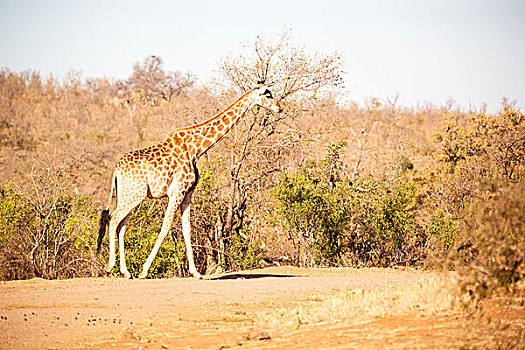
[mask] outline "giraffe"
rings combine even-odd
[[[130,212],[147,197],[152,198],[168,197],[168,204],[159,236],[138,277],[146,278],[150,267],[164,239],[169,231],[177,209],[180,207],[183,233],[190,273],[196,278],[202,278],[194,264],[190,235],[190,209],[192,195],[199,181],[199,173],[197,167],[197,160],[228,133],[248,111],[256,106],[265,108],[274,113],[280,113],[283,109],[273,97],[268,85],[262,83],[242,96],[224,111],[203,123],[171,131],[164,140],[152,146],[127,153],[117,163],[113,172],[108,205],[102,212],[99,222],[100,226],[97,244],[97,252],[99,252],[103,238],[109,225],[109,262],[104,271],[109,273],[116,263],[116,235],[118,231],[120,271],[126,278],[132,278],[125,261],[124,236]],[[113,188],[116,193],[116,207],[110,215],[109,210],[113,195]]]

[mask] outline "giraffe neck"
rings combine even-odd
[[[194,144],[196,157],[197,159],[216,143],[222,139],[240,120],[244,116],[248,110],[252,108],[254,104],[253,98],[250,97],[250,91],[240,98],[229,107],[214,117],[203,123],[195,126],[193,131],[195,143]]]

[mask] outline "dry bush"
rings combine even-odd
[[[473,209],[472,227],[469,231],[475,253],[473,259],[459,270],[462,277],[462,287],[472,298],[475,303],[485,298],[502,293],[512,296],[525,297],[525,290],[523,282],[525,275],[525,184],[521,182],[501,189],[492,195],[489,200],[476,203]]]
[[[517,108],[504,104],[499,115],[476,114],[471,117],[448,115],[444,118],[442,130],[438,137],[443,147],[442,157],[447,169],[433,184],[434,192],[432,200],[440,207],[446,210],[459,220],[461,230],[458,236],[456,250],[444,261],[450,267],[457,269],[460,273],[460,284],[464,292],[468,294],[472,303],[467,305],[475,309],[481,305],[480,301],[497,295],[522,297],[524,292],[523,283],[525,268],[525,193],[522,176],[525,169],[525,126],[522,113]]]
[[[131,149],[148,145],[163,138],[171,129],[193,123],[197,119],[202,120],[215,112],[206,101],[214,100],[207,91],[188,91],[188,96],[177,95],[171,98],[172,102],[152,106],[145,100],[135,99],[128,95],[128,86],[120,81],[94,78],[83,80],[79,72],[71,72],[62,82],[50,77],[46,78],[35,72],[14,73],[4,69],[0,73],[0,87],[2,94],[0,101],[0,158],[5,166],[0,169],[1,176],[25,187],[22,175],[29,173],[34,162],[43,160],[50,155],[56,154],[70,160],[79,160],[76,167],[70,170],[83,180],[77,183],[78,193],[93,196],[97,200],[106,200],[107,182],[113,167],[118,158]]]

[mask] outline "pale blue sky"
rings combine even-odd
[[[350,99],[358,101],[371,96],[383,98],[399,93],[402,105],[430,102],[441,105],[451,96],[464,108],[470,104],[479,108],[485,101],[491,110],[498,110],[502,96],[518,100],[519,107],[525,105],[525,0],[461,0],[349,1],[319,0],[202,1],[194,0],[176,1],[94,0],[86,1],[60,0],[54,1],[0,0],[0,66],[16,71],[31,69],[62,78],[68,70],[81,70],[84,77],[108,77],[125,78],[130,74],[133,63],[151,54],[162,57],[168,70],[193,71],[203,83],[217,67],[217,60],[230,52],[240,52],[243,44],[259,35],[270,36],[281,32],[285,26],[291,27],[294,41],[314,51],[339,52],[346,58],[347,84]]]

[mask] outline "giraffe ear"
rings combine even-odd
[[[257,81],[257,83],[258,86],[264,85],[268,87],[270,87],[276,84],[276,82],[266,83],[266,81],[265,80],[261,80]]]
[[[263,80],[261,80],[257,82],[257,86],[256,89],[259,88],[266,87],[268,88],[273,86],[276,85],[276,82],[267,83]]]

